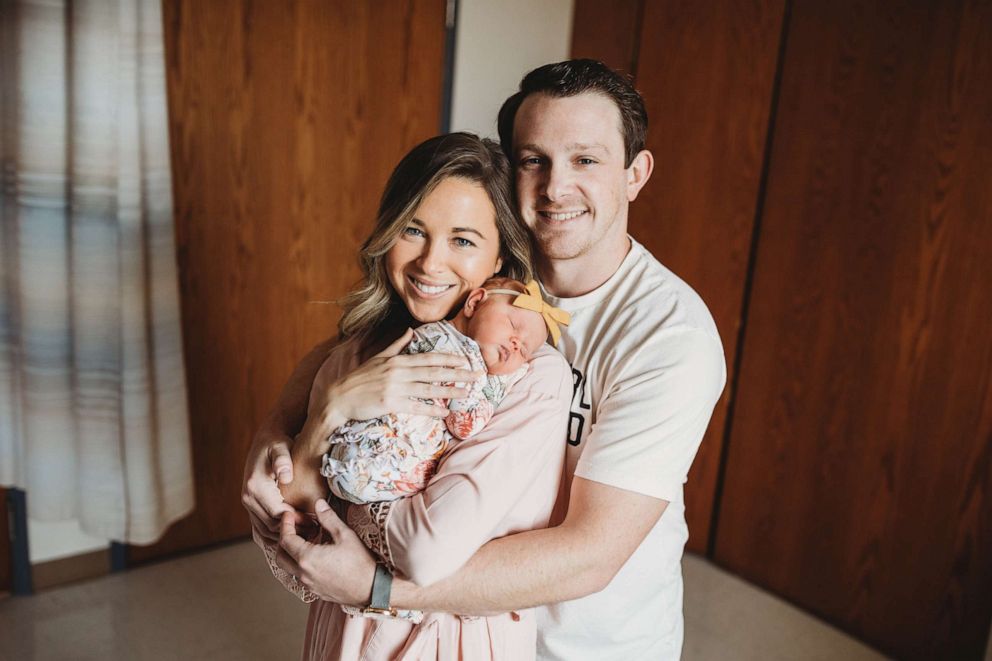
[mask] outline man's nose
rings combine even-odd
[[[553,202],[560,200],[568,196],[572,191],[573,185],[572,174],[566,166],[557,164],[552,164],[546,171],[546,175],[544,183],[544,196]]]

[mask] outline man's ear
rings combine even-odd
[[[647,150],[642,150],[635,157],[627,169],[627,194],[628,202],[633,202],[641,189],[647,182],[653,172],[654,162],[652,153]]]
[[[466,318],[471,318],[477,310],[479,305],[487,298],[488,292],[486,289],[480,287],[475,289],[470,292],[463,306],[463,313]]]

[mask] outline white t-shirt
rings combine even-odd
[[[543,659],[592,660],[627,659],[679,659],[683,636],[681,556],[688,534],[684,516],[683,483],[726,380],[725,360],[717,329],[705,304],[689,286],[661,264],[641,245],[632,239],[632,248],[615,274],[599,288],[583,296],[565,299],[547,296],[549,302],[573,315],[559,345],[572,367],[574,388],[568,437],[565,477],[570,482],[572,475],[669,501],[662,517],[603,592],[539,609],[538,658]]]

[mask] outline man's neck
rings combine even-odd
[[[632,246],[629,238],[625,233],[621,241],[575,258],[564,260],[553,260],[540,257],[538,263],[538,269],[542,284],[547,292],[559,298],[571,298],[584,295],[603,285],[619,268]]]

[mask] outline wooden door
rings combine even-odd
[[[371,227],[381,190],[391,169],[411,146],[438,132],[441,112],[445,6],[444,0],[398,0],[390,3],[304,0],[274,2],[165,0],[164,6],[176,221],[186,363],[195,466],[196,512],[173,527],[156,546],[128,550],[132,562],[246,535],[250,529],[240,499],[243,461],[253,434],[296,362],[317,342],[335,333],[338,309],[334,302],[358,279],[357,249]]]
[[[817,2],[810,0],[792,5],[765,203],[714,555],[726,567],[808,609],[899,658],[982,658],[992,609],[992,305],[992,3],[931,1],[907,3]]]
[[[637,87],[644,97],[649,117],[648,146],[657,161],[654,175],[630,209],[629,231],[659,259],[700,293],[714,316],[722,338],[728,369],[728,385],[714,412],[710,426],[691,469],[685,492],[690,551],[707,552],[737,347],[750,251],[761,183],[785,0],[744,3],[728,0],[700,3],[687,0],[646,0],[620,3],[615,13],[609,4],[580,0],[576,4],[573,56],[598,58],[616,68],[635,74]]]

